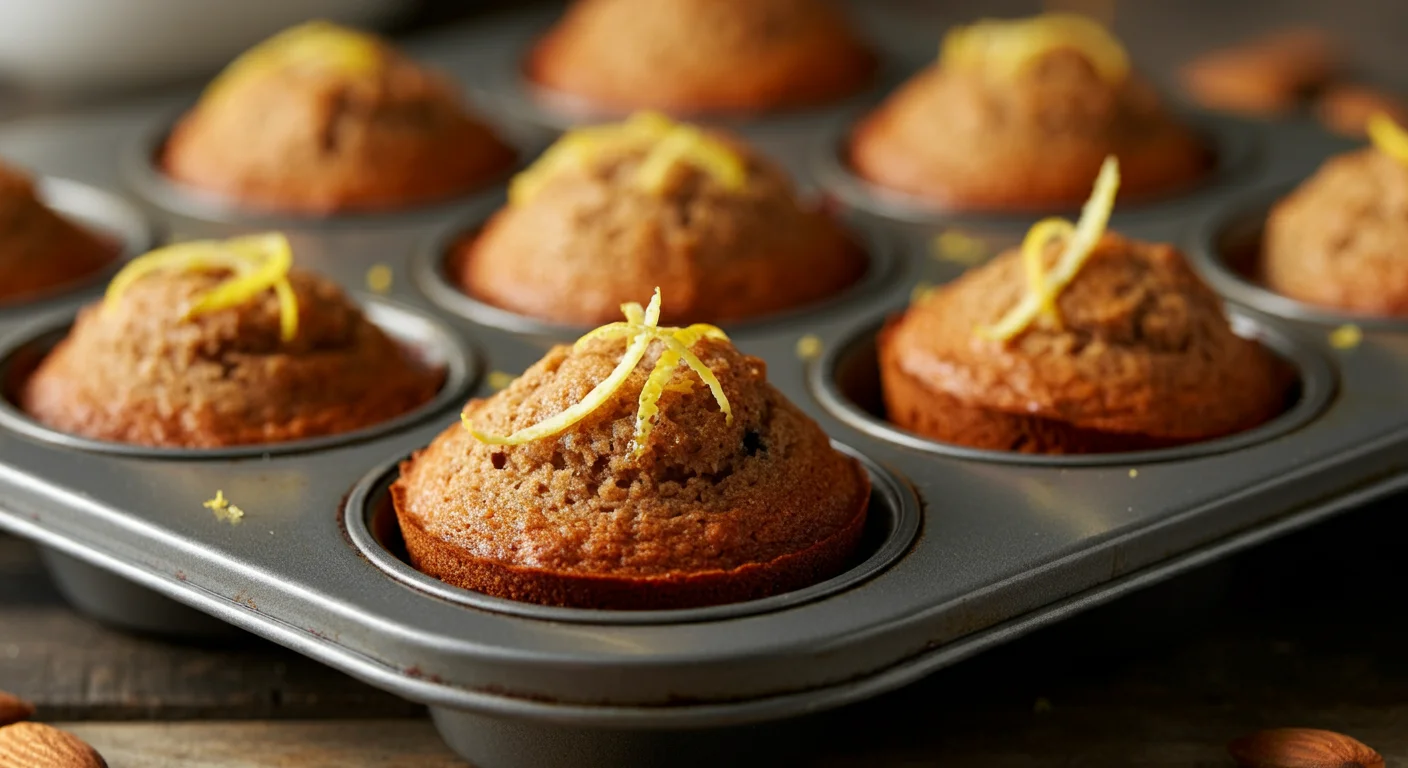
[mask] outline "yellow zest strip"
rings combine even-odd
[[[104,305],[109,311],[135,282],[153,274],[166,271],[229,271],[233,275],[212,289],[196,296],[182,314],[183,320],[247,303],[267,290],[273,290],[279,303],[281,339],[288,342],[297,336],[299,315],[297,298],[287,277],[293,262],[292,247],[282,233],[267,233],[219,241],[190,241],[167,246],[150,252],[130,262],[110,283],[105,294]]]
[[[550,180],[569,168],[583,167],[606,152],[647,148],[648,152],[632,179],[634,185],[651,194],[659,194],[664,191],[672,169],[683,163],[696,168],[717,180],[728,191],[740,191],[746,186],[747,170],[745,161],[728,145],[693,126],[677,123],[657,112],[639,112],[624,122],[576,129],[567,133],[556,142],[530,167],[512,179],[509,189],[509,205],[518,205],[528,202],[540,192]]]
[[[1130,67],[1127,52],[1105,27],[1088,17],[1067,13],[1050,13],[1017,20],[985,19],[970,25],[955,28],[946,34],[941,49],[942,65],[995,70],[1001,75],[1010,77],[1047,52],[1061,48],[1071,48],[1083,54],[1107,83],[1118,84],[1127,77]]]
[[[631,340],[621,360],[609,375],[594,387],[582,400],[548,419],[505,436],[492,435],[475,429],[466,413],[461,413],[462,425],[479,442],[494,445],[517,445],[540,439],[562,432],[604,404],[626,380],[643,358],[653,340],[660,340],[665,347],[643,386],[639,397],[632,449],[636,457],[642,453],[658,412],[658,399],[666,389],[676,389],[669,383],[682,360],[709,387],[728,423],[733,423],[731,407],[717,377],[689,348],[703,338],[728,340],[723,331],[712,325],[697,324],[684,328],[658,327],[661,297],[658,287],[648,307],[643,310],[638,303],[623,304],[622,308],[627,320],[602,326],[582,336],[576,343],[576,349],[594,339],[627,338]]]
[[[1369,119],[1366,125],[1367,133],[1377,149],[1402,163],[1408,163],[1408,133],[1391,118],[1383,113],[1375,113]]]
[[[375,36],[321,20],[314,20],[284,30],[249,49],[230,64],[207,86],[202,99],[213,99],[231,91],[240,84],[262,76],[301,66],[317,66],[330,71],[352,74],[361,74],[373,71],[381,64],[383,45]]]
[[[997,341],[1007,341],[1023,332],[1047,306],[1054,309],[1054,300],[1074,278],[1091,254],[1106,230],[1120,181],[1117,158],[1110,156],[1104,161],[1091,196],[1083,208],[1079,222],[1072,229],[1057,263],[1051,272],[1042,276],[1041,288],[1034,290],[1028,290],[1016,305],[994,325],[978,327],[975,334],[981,338]],[[1036,225],[1050,232],[1059,228],[1048,220]],[[1033,239],[1029,232],[1028,241]]]
[[[1070,238],[1074,231],[1074,226],[1067,220],[1054,217],[1040,221],[1029,230],[1021,246],[1021,250],[1029,291],[1037,295],[1040,301],[1039,314],[1059,329],[1061,321],[1056,302],[1056,295],[1048,290],[1045,281],[1044,252],[1048,243],[1054,240]]]

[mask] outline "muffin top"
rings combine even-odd
[[[1380,115],[1370,123],[1375,146],[1329,158],[1317,172],[1272,209],[1266,226],[1263,265],[1265,277],[1271,288],[1303,301],[1368,313],[1408,314],[1408,134]]]
[[[836,292],[861,277],[865,259],[839,226],[823,213],[801,205],[786,174],[734,137],[675,123],[656,113],[642,113],[621,124],[577,130],[557,142],[537,163],[512,181],[509,204],[466,243],[457,268],[461,285],[473,295],[497,305],[543,319],[587,325],[610,321],[621,303],[661,287],[666,297],[661,319],[666,323],[706,319],[716,322],[767,313],[813,301]]]
[[[21,399],[26,410],[50,426],[104,440],[161,446],[207,447],[284,441],[357,429],[410,409],[434,396],[444,375],[404,350],[367,319],[333,282],[289,267],[291,253],[282,235],[258,235],[222,242],[185,243],[160,250],[132,263],[115,279],[104,302],[83,309],[70,332],[26,382]]]
[[[106,243],[52,211],[39,199],[30,178],[14,168],[0,164],[0,305],[39,295],[99,271],[111,263],[117,255],[117,248]]]
[[[1131,71],[1126,51],[1096,22],[1069,14],[1049,14],[1015,21],[984,21],[949,32],[939,60],[903,86],[860,124],[851,139],[850,160],[859,173],[877,184],[955,209],[1026,209],[1076,204],[1083,197],[1106,155],[1117,155],[1124,173],[1126,193],[1138,197],[1186,184],[1207,170],[1210,156],[1190,132],[1165,110],[1153,88]]]
[[[163,150],[162,165],[173,179],[232,198],[251,207],[311,214],[401,207],[454,195],[495,180],[513,164],[513,152],[486,127],[467,113],[453,84],[411,62],[379,38],[319,21],[282,32],[238,58],[209,86],[197,105],[176,125]]]
[[[1047,222],[1036,226],[1022,249],[1009,251],[916,301],[894,330],[891,340],[900,369],[931,389],[970,405],[1003,412],[1058,420],[1080,428],[1180,440],[1230,433],[1264,421],[1284,407],[1286,376],[1263,347],[1232,332],[1219,300],[1172,246],[1131,240],[1106,232],[1098,209],[1114,199],[1101,200],[1099,190],[1078,227]]]
[[[827,0],[578,0],[553,30],[534,49],[527,64],[527,75],[538,83],[603,109],[656,108],[679,114],[715,111],[758,111],[821,102],[845,96],[865,86],[875,70],[875,59],[851,33],[843,15]]]
[[[588,335],[572,347],[557,346],[505,390],[467,405],[462,419],[403,467],[398,510],[426,531],[476,558],[565,574],[635,577],[727,570],[803,551],[853,524],[869,493],[868,480],[857,463],[832,449],[823,431],[767,382],[764,362],[738,352],[716,328],[695,326],[686,329],[654,328],[659,296],[643,314],[637,304],[632,319]]]

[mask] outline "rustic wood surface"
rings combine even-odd
[[[811,764],[828,768],[937,765],[1028,766],[1231,766],[1223,745],[1237,735],[1266,726],[1326,727],[1351,734],[1383,752],[1391,765],[1408,765],[1408,622],[1401,585],[1408,582],[1408,558],[1402,558],[1408,497],[1398,497],[1146,591],[988,653],[896,693],[835,713],[834,741]],[[457,765],[418,708],[251,636],[213,647],[131,637],[76,616],[49,586],[31,544],[0,537],[0,686],[37,702],[40,718],[73,730],[105,752],[115,768],[362,765],[373,766]]]
[[[1390,765],[1408,765],[1408,622],[1402,585],[1408,582],[1408,558],[1403,557],[1408,496],[1366,509],[1017,641],[897,693],[838,712],[826,750],[810,764],[827,767],[944,765],[1022,768],[1029,766],[1231,766],[1223,745],[1236,735],[1272,725],[1322,727],[1352,734],[1384,753]],[[51,587],[31,545],[0,535],[0,686],[37,702],[41,719],[66,727],[97,746],[114,768],[230,768],[249,766],[461,766],[440,742],[422,709],[248,635],[215,646],[183,644],[117,633],[73,613]],[[1326,3],[1315,0],[1261,2],[1124,0],[1115,21],[1146,68],[1166,82],[1175,64],[1204,48],[1237,39],[1271,23],[1311,20],[1353,41],[1353,69],[1373,81],[1408,88],[1402,61],[1408,5],[1397,0]],[[896,31],[931,36],[922,20],[932,13],[951,18],[957,3],[885,0],[917,21]],[[1038,2],[995,0],[980,9],[992,14],[1028,11]],[[459,15],[446,4],[426,2],[439,18]],[[5,103],[0,114],[7,117],[36,105]],[[1049,5],[1100,6],[1100,0],[1067,0]]]

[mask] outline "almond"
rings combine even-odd
[[[1393,94],[1361,84],[1347,83],[1332,86],[1322,94],[1315,107],[1316,118],[1330,131],[1353,138],[1363,138],[1366,134],[1365,126],[1371,115],[1382,112],[1401,125],[1408,125],[1408,103]]]
[[[35,709],[31,703],[0,690],[0,727],[28,719],[34,714]]]
[[[1324,730],[1297,728],[1284,728],[1261,731],[1238,739],[1229,744],[1228,751],[1241,768],[1385,768],[1385,761],[1381,755],[1366,745],[1348,736]]]
[[[40,723],[23,722],[0,728],[0,768],[107,768],[106,762],[93,748],[72,734]]]

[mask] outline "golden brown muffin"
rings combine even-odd
[[[1082,200],[1106,155],[1117,155],[1124,171],[1126,194],[1146,198],[1189,186],[1209,171],[1212,156],[1195,135],[1164,109],[1154,89],[1130,70],[1124,50],[1098,24],[1080,17],[1052,14],[1018,21],[986,21],[949,33],[941,59],[909,81],[859,124],[849,139],[848,158],[856,173],[873,184],[952,210],[1027,210],[1069,207]]]
[[[852,34],[844,17],[828,0],[578,0],[561,20],[533,49],[526,64],[528,78],[591,108],[621,111],[648,107],[682,115],[709,112],[756,113],[833,101],[859,91],[871,81],[877,64],[874,55]]]
[[[800,205],[785,174],[730,135],[709,134],[646,112],[622,124],[570,132],[510,186],[510,203],[481,230],[458,243],[449,265],[463,291],[487,303],[553,322],[593,325],[615,318],[620,304],[660,286],[665,291],[664,322],[732,321],[801,306],[836,294],[859,279],[865,271],[866,258],[842,229],[824,213]]]
[[[158,251],[134,263],[117,278],[104,302],[83,309],[68,336],[47,356],[23,386],[20,401],[24,411],[55,429],[101,440],[153,446],[204,448],[287,441],[357,430],[409,411],[433,397],[443,381],[444,372],[428,365],[372,324],[333,282],[294,269],[261,284],[248,284],[251,273],[270,266],[268,262],[215,260],[218,256],[273,236],[254,236],[221,243],[186,243]],[[212,299],[240,284],[231,274],[232,267],[246,281],[247,295],[212,304]],[[150,261],[165,254],[190,253],[192,245],[208,248],[198,259]],[[238,272],[247,263],[251,272]]]
[[[258,209],[305,214],[395,209],[433,201],[477,189],[501,177],[514,162],[514,153],[491,130],[467,113],[452,83],[408,60],[376,37],[314,21],[286,31],[246,53],[213,82],[194,109],[178,123],[162,150],[160,164],[171,178]]]
[[[32,298],[98,273],[114,261],[120,249],[68,221],[39,201],[31,179],[14,169],[0,164],[0,305]]]
[[[742,601],[800,588],[839,573],[852,557],[863,528],[869,496],[869,477],[859,463],[832,448],[822,430],[767,382],[764,362],[739,353],[716,328],[660,329],[648,336],[636,304],[637,319],[614,335],[590,334],[573,347],[557,346],[504,391],[467,405],[462,418],[404,464],[391,492],[411,560],[417,568],[448,583],[500,597],[546,604],[604,609],[667,609]],[[667,337],[698,356],[695,362],[717,380],[718,396],[665,347]],[[494,444],[545,421],[575,415],[581,419],[520,444]],[[658,402],[641,396],[658,363],[666,378],[655,380]]]
[[[1371,147],[1330,158],[1316,173],[1273,208],[1266,223],[1262,263],[1262,275],[1271,289],[1300,301],[1358,312],[1391,315],[1408,314],[1408,152],[1392,153],[1393,145],[1387,143],[1384,148]],[[1378,131],[1398,130],[1381,118]],[[1401,144],[1408,149],[1408,135]]]
[[[1037,453],[1086,453],[1142,450],[1200,441],[1249,429],[1276,416],[1286,408],[1291,380],[1285,367],[1260,345],[1233,333],[1218,300],[1173,246],[1135,241],[1102,232],[1113,200],[1112,163],[1101,174],[1101,185],[1077,227],[1052,219],[1036,226],[1022,249],[1010,251],[925,296],[885,328],[879,340],[881,381],[888,417],[901,427],[947,442],[976,448]]]

